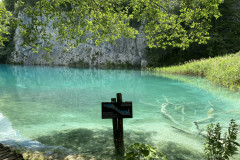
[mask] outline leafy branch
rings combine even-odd
[[[230,122],[228,130],[229,131],[224,134],[224,137],[221,136],[222,133],[221,128],[219,123],[215,124],[216,125],[212,124],[208,125],[207,130],[207,136],[205,144],[204,151],[205,157],[209,160],[225,160],[230,158],[230,156],[231,156],[237,152],[237,147],[240,146],[239,143],[236,142],[238,131],[238,126],[233,119]]]

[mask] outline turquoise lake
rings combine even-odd
[[[240,122],[240,96],[239,94],[214,85],[201,78],[182,76],[177,76],[173,77],[165,75],[157,75],[151,72],[135,70],[115,70],[85,69],[61,67],[20,66],[0,65],[0,143],[15,145],[32,148],[63,147],[68,150],[97,158],[112,159],[114,152],[114,147],[112,129],[112,119],[101,119],[101,102],[109,102],[111,98],[116,97],[116,93],[122,93],[123,101],[132,101],[133,105],[133,119],[124,119],[124,137],[126,147],[135,142],[146,143],[157,147],[171,159],[199,159],[202,155],[204,141],[204,137],[197,134],[198,130],[194,123],[195,121],[199,122],[199,127],[205,129],[208,124],[219,122],[223,129],[227,128],[230,120],[235,119],[238,125]],[[210,113],[213,117],[209,118]]]

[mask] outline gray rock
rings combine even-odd
[[[139,66],[146,67],[147,63],[145,59],[144,53],[147,46],[146,41],[146,37],[143,31],[143,24],[139,28],[139,35],[135,39],[131,39],[121,38],[116,41],[116,45],[107,43],[104,43],[100,46],[96,46],[92,43],[83,43],[77,46],[77,47],[66,52],[65,49],[67,45],[67,42],[61,43],[55,40],[57,36],[54,31],[50,23],[46,28],[47,31],[52,33],[53,37],[50,41],[53,45],[52,54],[53,59],[50,63],[41,56],[45,55],[49,55],[43,50],[39,50],[38,53],[33,53],[33,52],[30,46],[24,47],[21,46],[23,40],[20,34],[20,30],[19,26],[16,30],[14,39],[15,41],[15,52],[12,53],[10,60],[10,62],[15,63],[21,63],[29,65],[68,65],[72,64],[85,65],[92,67],[100,67],[105,65],[109,63],[120,64],[130,64],[134,66]],[[20,14],[19,17],[23,19],[23,23],[29,23],[30,19],[24,14]],[[44,47],[44,41],[39,39],[39,44]]]

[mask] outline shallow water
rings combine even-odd
[[[33,147],[61,146],[76,152],[88,155],[107,159],[113,156],[114,145],[112,139],[112,121],[109,119],[101,119],[101,102],[107,102],[119,92],[123,94],[123,101],[133,101],[133,119],[124,119],[124,128],[125,144],[128,145],[134,142],[148,143],[157,147],[171,159],[199,159],[203,148],[204,138],[193,134],[187,134],[170,126],[174,126],[186,131],[196,133],[197,129],[193,122],[208,118],[208,110],[213,110],[214,118],[209,121],[205,121],[198,126],[204,129],[207,124],[219,122],[223,127],[227,127],[231,118],[240,123],[240,115],[239,111],[240,103],[240,95],[222,88],[210,84],[205,80],[201,78],[191,77],[183,77],[188,83],[176,79],[174,80],[162,75],[155,75],[151,72],[128,70],[111,70],[89,69],[81,69],[61,67],[45,67],[0,65],[0,142],[8,144],[17,144]],[[165,112],[173,118],[174,122],[169,120],[169,117],[162,113],[163,106],[167,106]]]

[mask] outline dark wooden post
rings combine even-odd
[[[123,143],[124,142],[123,138],[124,140],[123,135],[123,118],[118,118],[118,141],[119,143]],[[121,93],[117,93],[117,102],[122,102],[122,94]]]
[[[116,98],[111,98],[111,102],[102,102],[102,119],[107,119],[111,118],[112,119],[113,129],[114,140],[115,148],[117,156],[117,160],[122,160],[124,157],[124,151],[125,153],[124,144],[123,123],[123,118],[132,118],[132,102],[123,102],[122,99],[122,95],[121,93],[117,93]]]
[[[120,157],[120,158],[124,156],[125,149],[124,148],[123,129],[123,118],[118,118],[117,123],[118,123],[117,127],[118,127],[117,131],[118,135],[117,142],[117,150],[119,151],[117,151]],[[122,102],[122,95],[121,93],[117,93],[117,102]]]

